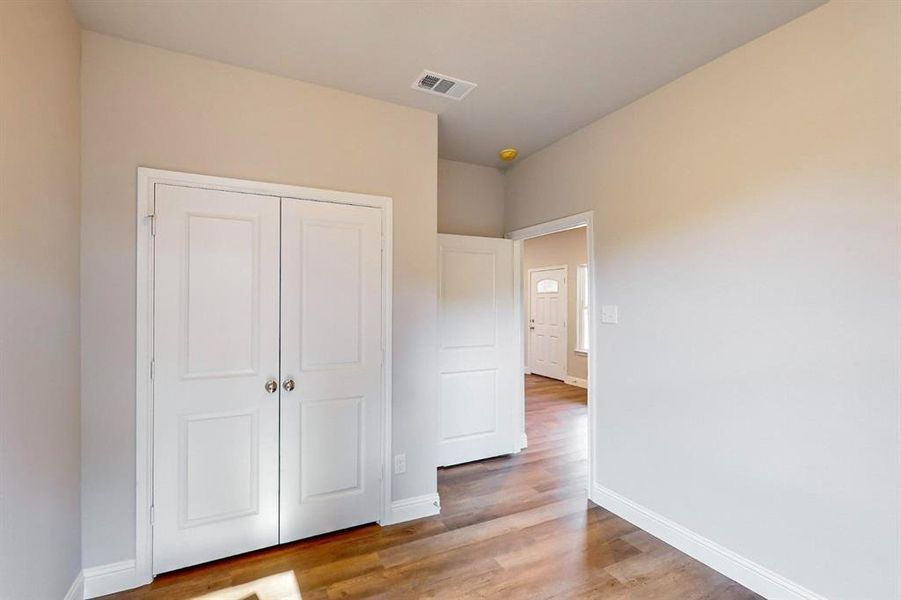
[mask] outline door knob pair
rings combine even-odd
[[[270,394],[275,393],[278,389],[278,382],[274,379],[269,379],[265,384],[265,390]],[[295,389],[295,381],[291,378],[287,378],[283,383],[283,387],[285,391],[290,392]]]

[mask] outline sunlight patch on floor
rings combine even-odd
[[[293,571],[289,570],[284,572],[262,578],[249,582],[195,597],[191,600],[301,600],[301,595],[297,581]]]

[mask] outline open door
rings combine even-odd
[[[440,412],[439,465],[445,466],[482,459],[518,451],[516,378],[518,373],[513,290],[513,247],[512,240],[443,234],[439,236],[439,336]]]

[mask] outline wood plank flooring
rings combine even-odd
[[[602,598],[616,600],[743,600],[761,597],[586,500],[587,411],[585,390],[542,377],[526,376],[526,419],[529,448],[522,453],[438,470],[442,515],[385,528],[369,525],[161,575],[149,586],[107,597],[134,600],[180,599],[229,600],[306,600],[333,598]]]

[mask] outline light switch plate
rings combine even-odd
[[[607,324],[614,324],[618,323],[618,305],[601,305],[601,322]]]

